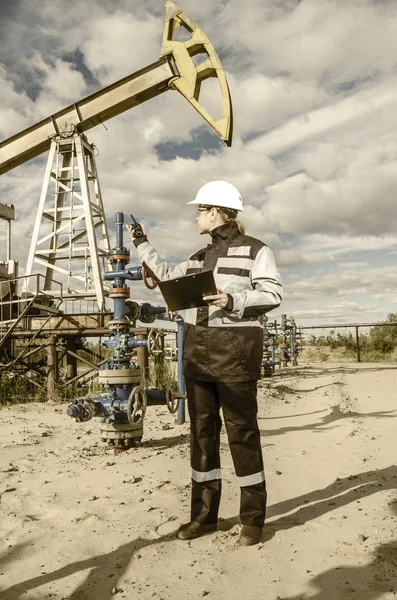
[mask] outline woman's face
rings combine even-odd
[[[209,233],[213,225],[212,220],[213,222],[212,207],[202,207],[198,206],[196,219],[198,224],[199,233],[202,234]]]

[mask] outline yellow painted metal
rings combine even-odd
[[[0,143],[0,175],[18,166],[48,150],[53,137],[71,135],[74,131],[83,132],[146,101],[168,90],[168,81],[174,78],[177,73],[175,67],[170,60],[164,58],[106,87],[18,133]]]
[[[99,124],[171,89],[177,89],[190,103],[222,139],[227,146],[231,146],[233,124],[231,99],[224,71],[213,46],[205,34],[190,17],[168,0],[166,4],[165,24],[160,59],[156,62],[83,99],[18,133],[7,139],[0,142],[0,175],[49,150],[52,137],[70,135],[74,132],[84,132]],[[222,118],[215,121],[199,102],[201,83],[210,77],[216,77],[220,86],[223,114]],[[174,32],[180,27],[184,27],[191,35],[191,39],[186,42],[174,41]],[[206,57],[203,63],[196,67],[193,61],[193,57],[204,52]]]
[[[229,147],[232,143],[233,123],[233,116],[230,92],[225,74],[218,56],[213,46],[204,32],[184,11],[171,2],[167,1],[162,45],[161,52],[161,58],[171,55],[175,61],[180,76],[167,82],[170,87],[179,91],[191,104]],[[210,77],[217,77],[220,86],[223,114],[220,119],[215,120],[199,102],[202,82]],[[191,35],[190,40],[183,42],[174,39],[175,31],[180,27],[184,27]],[[192,58],[200,54],[206,55],[204,62],[196,66]]]
[[[9,220],[7,221],[14,220],[15,218],[15,214],[14,205],[10,204],[4,204],[0,203],[0,219]]]

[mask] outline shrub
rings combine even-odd
[[[376,326],[372,327],[368,333],[359,333],[359,341],[361,360],[374,362],[377,361],[390,361],[395,362],[397,359],[397,326],[391,326],[386,324],[391,323],[397,323],[397,313],[390,313],[385,321]],[[332,329],[328,334],[319,336],[311,335],[307,344],[311,349],[319,348],[333,350],[340,350],[343,356],[354,358],[357,354],[357,348],[356,337],[352,332],[342,333],[337,333]],[[321,353],[317,351],[313,354],[314,360],[318,360]],[[324,361],[328,358],[324,356]]]

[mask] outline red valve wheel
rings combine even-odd
[[[154,289],[158,286],[157,282],[153,279],[153,277],[148,274],[145,268],[146,267],[142,267],[142,278],[145,285],[148,289]]]

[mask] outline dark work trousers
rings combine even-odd
[[[191,520],[206,524],[213,524],[217,522],[221,493],[220,434],[222,424],[219,412],[221,407],[235,470],[241,490],[240,505],[240,518],[243,525],[262,527],[264,523],[266,507],[266,490],[260,434],[257,419],[257,381],[235,382],[209,382],[186,378],[186,388],[191,426],[191,456],[192,478]]]

